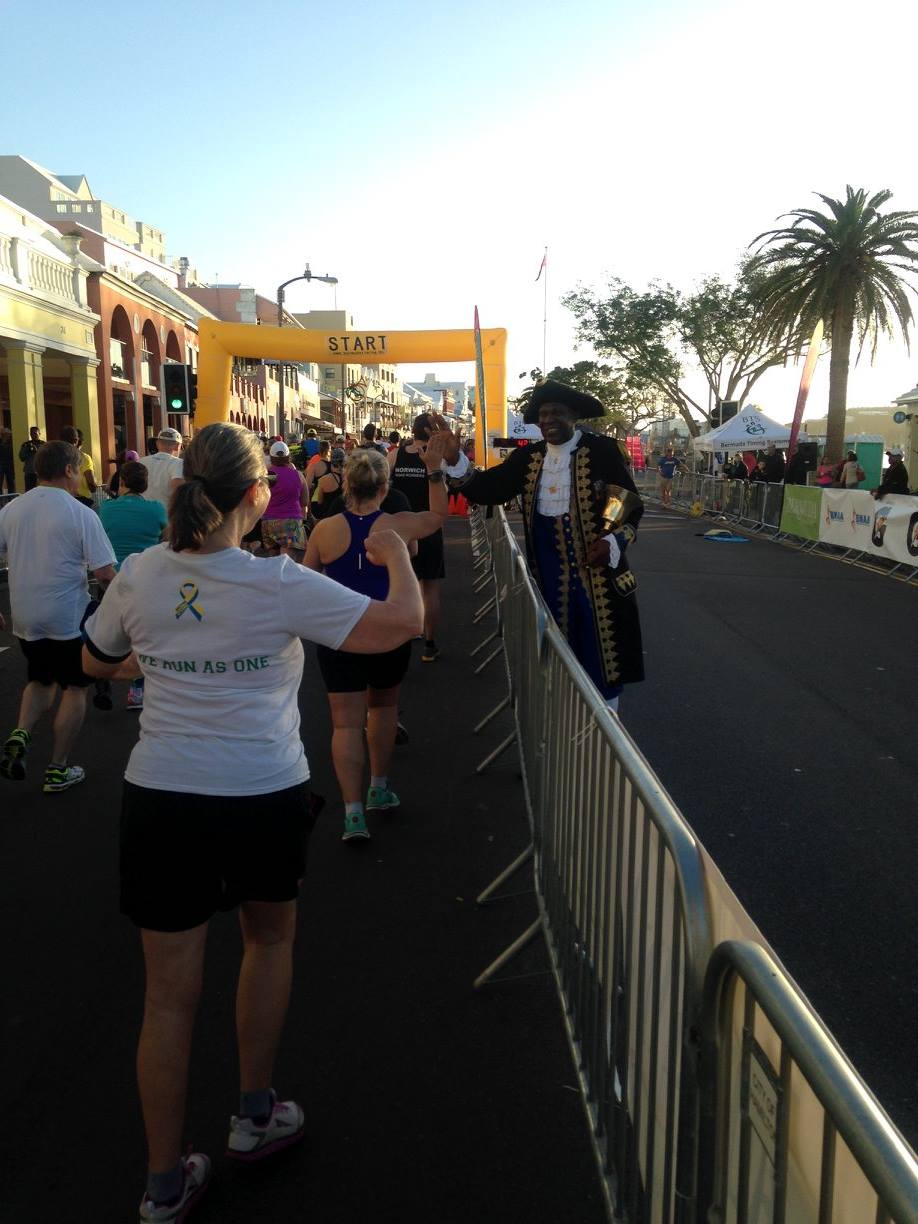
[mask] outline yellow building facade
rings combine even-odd
[[[46,405],[53,404],[59,420],[62,411],[84,433],[84,449],[92,456],[97,473],[101,467],[94,330],[100,319],[87,305],[87,276],[98,266],[79,253],[77,241],[51,231],[47,223],[0,196],[0,420],[12,430],[14,458],[23,442],[28,440],[30,426],[37,426],[47,441]],[[22,489],[22,473],[17,458],[17,489]]]

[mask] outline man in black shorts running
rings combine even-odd
[[[90,679],[82,670],[81,622],[89,604],[87,570],[104,586],[114,579],[115,554],[97,515],[74,497],[81,478],[83,455],[77,447],[59,440],[44,444],[34,455],[38,485],[10,503],[0,513],[0,551],[8,554],[12,628],[27,662],[27,680],[21,699],[18,722],[5,741],[0,759],[0,778],[21,782],[26,776],[26,756],[31,746],[33,728],[43,714],[52,709],[60,689],[60,700],[54,717],[52,760],[44,772],[43,792],[51,793],[65,790],[84,780],[84,769],[68,760],[83,722]]]
[[[468,469],[468,460],[459,451],[458,440],[447,450],[442,473],[428,473],[422,457],[428,439],[433,431],[448,427],[437,414],[423,413],[416,417],[412,425],[412,437],[389,452],[387,456],[391,472],[390,487],[404,494],[413,513],[424,513],[430,510],[429,482],[449,476],[459,479]],[[442,530],[418,541],[416,555],[411,562],[420,584],[424,608],[424,648],[421,658],[424,663],[435,661],[440,653],[435,639],[440,619],[440,584],[445,575],[443,534]]]

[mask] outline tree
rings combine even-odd
[[[760,247],[753,260],[753,272],[759,279],[756,294],[771,336],[793,338],[799,347],[822,319],[831,348],[830,376],[826,450],[831,460],[841,459],[843,453],[850,353],[856,327],[859,334],[858,359],[869,338],[872,363],[880,334],[894,336],[898,328],[907,346],[913,315],[907,291],[915,288],[897,272],[914,272],[918,263],[918,212],[894,211],[883,214],[878,210],[892,197],[888,189],[868,197],[866,190],[847,187],[844,201],[818,194],[828,212],[797,208],[780,217],[794,218],[790,225],[760,234],[751,245]]]
[[[555,367],[546,377],[569,385],[600,400],[606,408],[605,416],[597,421],[597,425],[610,429],[618,436],[628,436],[639,431],[642,425],[657,417],[674,415],[674,408],[651,387],[641,386],[634,377],[606,363],[585,360],[576,363],[571,367]]]
[[[773,335],[764,330],[756,296],[757,277],[747,260],[740,265],[734,285],[710,276],[692,294],[684,295],[667,285],[653,283],[645,293],[637,293],[619,279],[609,281],[609,296],[602,300],[582,286],[562,300],[578,319],[577,339],[588,342],[602,355],[614,356],[632,384],[668,404],[682,415],[693,437],[700,433],[696,415],[711,423],[711,413],[685,386],[693,366],[702,375],[712,399],[745,401],[753,385],[770,366],[785,364],[798,341]]]

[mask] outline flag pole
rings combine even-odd
[[[547,283],[548,279],[547,260],[547,244],[544,249],[543,262],[544,271],[543,302],[543,378],[547,373]]]

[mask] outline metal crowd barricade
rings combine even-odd
[[[707,971],[702,1029],[704,1049],[702,1068],[703,1109],[699,1161],[699,1216],[701,1220],[759,1224],[812,1222],[822,1224],[914,1224],[918,1219],[918,1163],[808,1003],[764,948],[748,941],[725,940],[716,947]]]
[[[553,971],[560,991],[610,1203],[616,1217],[665,1224],[695,1200],[698,1113],[697,1040],[704,967],[711,949],[700,857],[695,839],[632,741],[581,670],[533,586],[523,557],[502,512],[495,526],[493,560],[511,687],[511,701],[533,834],[539,919],[478,978],[482,985],[542,928],[546,934]]]
[[[646,1224],[918,1224],[918,1162],[804,998],[770,955],[764,940],[728,890],[639,750],[602,701],[547,611],[503,511],[492,522],[491,543],[479,511],[470,516],[477,563],[491,577],[508,678],[508,696],[480,725],[509,705],[515,730],[479,767],[479,771],[517,741],[533,842],[478,900],[483,900],[532,857],[539,918],[476,979],[476,988],[485,984],[539,932],[544,931],[603,1179],[609,1220]],[[724,917],[732,904],[739,915],[732,928]],[[753,934],[736,940],[730,930]]]

